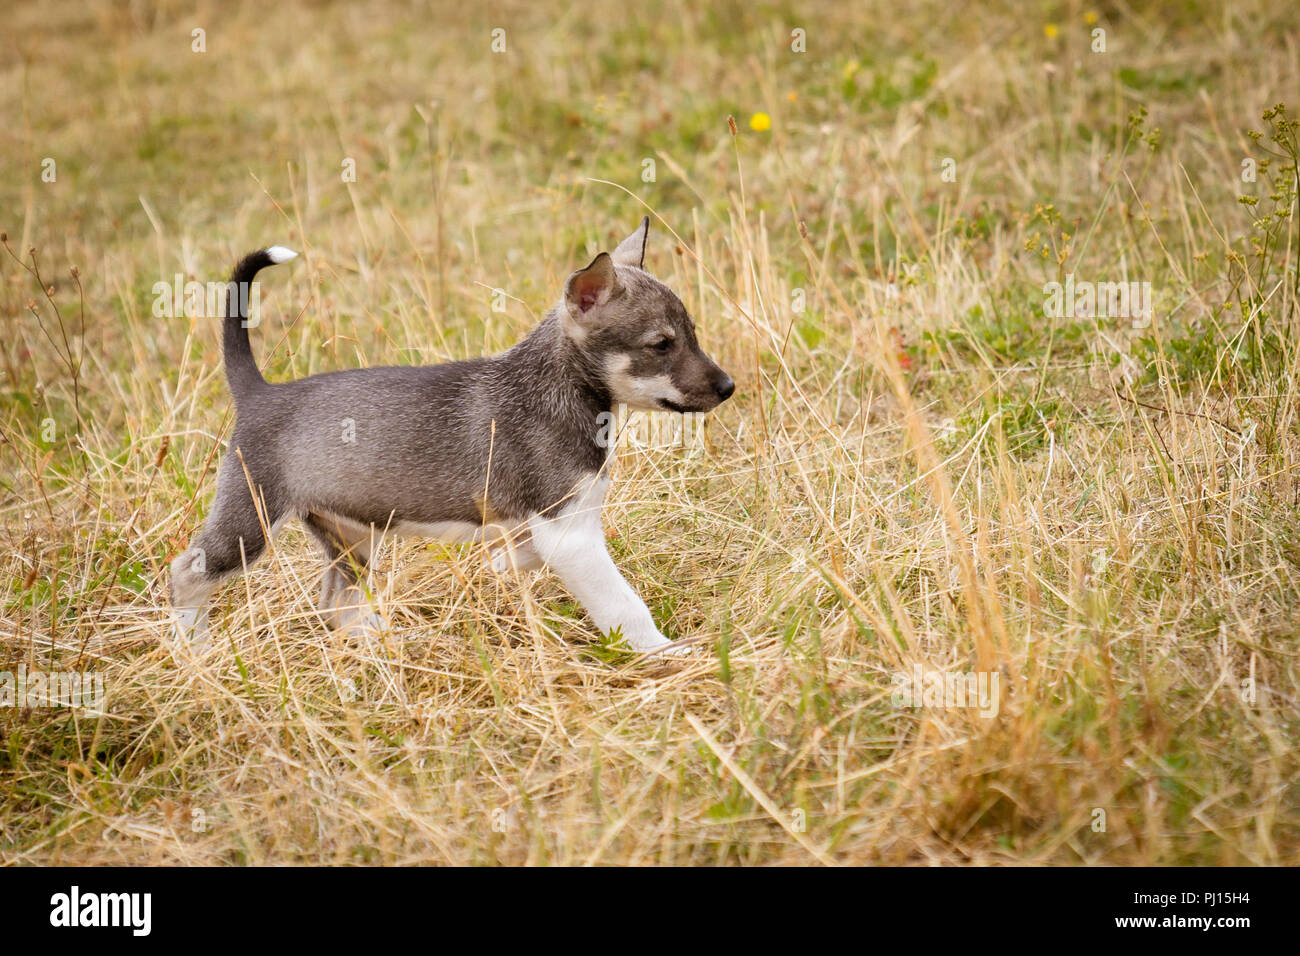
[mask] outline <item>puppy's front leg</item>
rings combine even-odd
[[[617,628],[632,649],[639,652],[656,651],[672,643],[658,629],[646,605],[626,582],[609,555],[600,521],[599,500],[592,492],[603,494],[603,481],[555,518],[535,517],[530,524],[533,546],[541,559],[556,572],[566,587],[583,606],[602,633],[607,633]]]

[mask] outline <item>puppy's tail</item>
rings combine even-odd
[[[283,246],[272,246],[246,255],[236,266],[229,280],[223,324],[223,351],[226,376],[237,405],[241,399],[265,381],[257,367],[251,348],[248,332],[248,309],[250,298],[257,302],[252,290],[252,280],[262,268],[288,261],[296,257],[297,253]]]

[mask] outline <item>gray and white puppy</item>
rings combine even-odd
[[[249,343],[245,289],[260,269],[297,256],[279,245],[247,255],[231,275],[223,328],[224,366],[237,411],[232,440],[220,467],[213,510],[191,547],[172,562],[171,598],[180,635],[195,641],[207,637],[208,599],[223,580],[250,566],[266,551],[266,535],[297,516],[320,544],[326,561],[319,604],[330,621],[351,630],[377,626],[358,583],[379,537],[387,533],[425,535],[452,542],[484,541],[494,546],[494,568],[550,566],[605,634],[617,629],[634,651],[656,651],[668,645],[647,608],[616,568],[607,551],[601,523],[609,414],[618,402],[637,410],[710,411],[734,392],[734,381],[699,347],[693,321],[677,295],[643,269],[649,217],[630,237],[567,278],[562,298],[524,340],[500,355],[430,366],[344,370],[278,384],[267,383],[258,370]]]

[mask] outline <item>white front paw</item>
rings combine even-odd
[[[660,656],[668,658],[679,659],[688,658],[695,654],[696,646],[689,644],[673,644],[659,652]]]
[[[646,653],[657,651],[671,644],[669,640],[657,631],[650,635],[638,636],[629,636],[626,642],[631,649],[637,652]]]
[[[680,646],[675,644],[663,635],[656,628],[639,634],[633,633],[626,638],[626,642],[629,648],[635,652],[677,658],[687,656],[693,652],[693,648],[688,645]]]

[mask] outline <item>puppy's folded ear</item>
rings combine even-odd
[[[612,257],[615,264],[643,268],[644,258],[648,235],[649,217],[645,216],[635,231],[621,242],[612,253]]]
[[[621,292],[622,288],[617,279],[613,261],[609,254],[601,252],[586,268],[574,272],[567,280],[564,291],[565,301],[570,317],[580,325],[591,324],[598,310]]]

